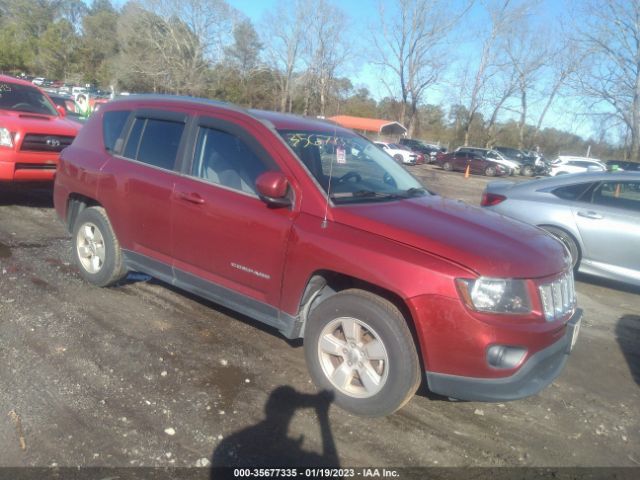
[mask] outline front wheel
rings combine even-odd
[[[442,166],[442,168],[446,171],[452,171],[453,168],[451,163],[449,162],[444,162]]]
[[[114,284],[125,276],[127,272],[124,263],[121,249],[106,213],[102,207],[90,207],[81,211],[75,222],[73,232],[73,248],[75,261],[83,278],[93,284],[99,286],[108,286]]]
[[[571,255],[572,267],[576,272],[579,266],[581,254],[577,243],[571,234],[559,228],[550,226],[542,226],[542,228],[559,240],[565,245]]]
[[[532,176],[534,175],[534,171],[533,167],[529,165],[525,165],[522,169],[522,175],[525,176]]]
[[[421,370],[415,344],[404,317],[392,303],[374,294],[362,290],[350,289],[339,293],[325,300],[312,311],[307,322],[304,340],[304,346],[307,365],[311,376],[318,388],[332,390],[337,405],[357,415],[371,417],[389,415],[403,406],[414,394],[420,384]]]

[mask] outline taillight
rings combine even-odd
[[[483,192],[481,203],[481,206],[493,206],[498,204],[506,200],[506,196],[487,192]]]

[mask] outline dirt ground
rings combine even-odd
[[[578,300],[585,313],[579,340],[562,376],[551,386],[533,398],[507,403],[452,402],[430,395],[424,389],[399,413],[387,418],[365,419],[347,414],[316,394],[307,374],[301,342],[290,342],[255,322],[142,275],[133,276],[122,286],[102,290],[83,282],[71,262],[70,237],[54,214],[49,189],[0,188],[0,466],[207,466],[211,460],[233,462],[263,452],[286,451],[293,458],[311,463],[347,466],[640,466],[640,289],[579,276],[577,280]],[[432,191],[477,205],[487,179],[444,172],[431,166],[411,167]],[[228,447],[238,438],[247,439],[245,452]]]

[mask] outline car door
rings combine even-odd
[[[244,125],[202,115],[193,126],[192,138],[193,146],[190,162],[175,188],[172,211],[174,230],[173,243],[174,271],[177,281],[193,284],[239,304],[251,299],[278,306],[285,252],[294,216],[292,208],[273,208],[261,201],[255,191],[255,180],[263,172],[281,170],[264,145],[255,139],[255,126]]]
[[[453,170],[458,171],[462,171],[466,169],[466,167],[469,155],[467,152],[455,152],[453,156],[452,162]]]
[[[628,274],[635,272],[636,277],[640,279],[640,181],[612,181],[601,182],[593,191],[589,202],[582,205],[574,204],[574,212],[575,220],[584,244],[583,261],[601,270]]]
[[[164,274],[170,274],[171,254],[171,223],[172,193],[176,177],[175,166],[184,146],[184,134],[187,117],[185,113],[142,109],[131,114],[125,129],[129,134],[115,148],[114,153],[101,172],[105,180],[101,182],[101,196],[110,202],[106,207],[121,244],[133,261],[142,263],[155,270],[160,268]]]

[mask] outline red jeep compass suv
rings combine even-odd
[[[368,416],[391,414],[411,398],[424,377],[431,391],[458,399],[491,401],[516,399],[537,393],[559,375],[576,339],[581,313],[576,304],[571,262],[562,244],[541,230],[466,204],[432,195],[413,177],[365,138],[327,122],[270,112],[246,110],[223,103],[183,97],[137,96],[111,102],[91,117],[71,147],[62,153],[54,190],[55,208],[72,233],[74,257],[84,278],[100,287],[114,284],[130,271],[141,271],[271,325],[288,338],[303,338],[309,373],[319,387],[333,390],[337,404],[355,413]]]
[[[11,77],[0,75],[0,181],[16,182],[23,181],[52,181],[55,175],[59,153],[66,147],[70,145],[80,128],[77,124],[64,118],[64,114],[58,110],[50,99],[40,90],[31,83]]]

